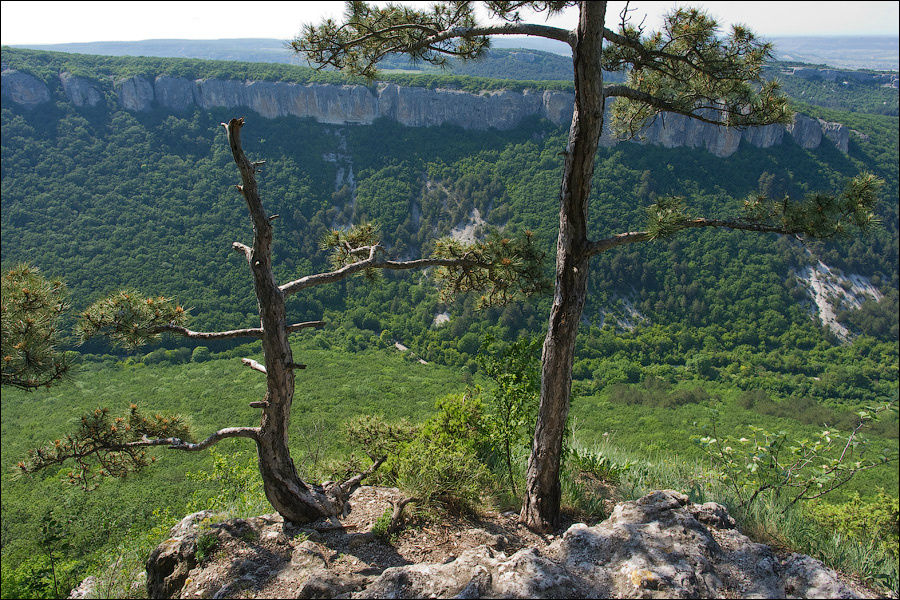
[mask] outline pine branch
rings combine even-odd
[[[300,36],[291,42],[291,47],[321,69],[329,66],[375,79],[377,63],[390,54],[405,54],[416,60],[420,60],[439,66],[447,65],[447,55],[465,60],[479,57],[488,46],[490,35],[520,35],[541,37],[573,44],[573,32],[551,26],[521,23],[516,12],[524,4],[497,2],[488,3],[491,11],[509,22],[498,25],[480,25],[476,22],[471,2],[436,3],[427,10],[417,10],[397,5],[378,7],[365,2],[349,2],[345,22],[339,25],[330,19],[317,26],[305,25]],[[556,12],[568,3],[551,3],[537,3],[536,9]]]
[[[210,340],[229,339],[243,337],[262,338],[265,332],[260,328],[251,328],[214,332],[201,332],[193,331],[181,326],[170,324],[166,324],[154,328],[149,331],[153,334],[164,333],[173,333],[184,337],[193,339]]]
[[[650,219],[647,230],[621,233],[602,240],[588,243],[584,251],[585,256],[592,256],[618,246],[666,237],[685,229],[709,227],[797,236],[803,235],[815,238],[828,238],[843,234],[852,228],[865,231],[876,221],[873,211],[884,183],[874,175],[863,173],[851,179],[840,195],[813,194],[799,202],[793,202],[786,198],[780,201],[773,201],[762,196],[752,197],[744,202],[745,218],[738,219],[695,218],[688,216],[682,199],[675,197],[661,197],[648,210]]]

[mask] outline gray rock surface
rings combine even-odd
[[[15,70],[7,69],[0,72],[0,95],[20,105],[30,108],[51,100],[49,90],[43,82],[31,75]]]
[[[190,515],[174,528],[171,536],[154,551],[147,564],[149,597],[289,597],[424,598],[724,598],[747,597],[780,598],[868,598],[866,591],[851,586],[818,561],[800,554],[779,554],[741,534],[725,508],[713,502],[695,506],[679,491],[656,491],[636,501],[620,503],[607,520],[595,526],[575,524],[549,544],[530,546],[505,554],[506,540],[484,530],[460,532],[475,543],[459,554],[437,563],[396,563],[378,568],[360,558],[393,553],[393,547],[363,531],[315,542],[276,515],[204,525],[205,536],[212,532],[219,537],[215,560],[199,564],[196,558],[196,543],[201,522],[209,513]],[[359,553],[364,549],[374,549],[375,555]],[[368,497],[382,488],[368,488]]]
[[[711,503],[698,507],[692,506],[685,495],[670,490],[655,492],[639,500],[618,505],[609,519],[594,527],[576,523],[542,553],[526,548],[508,557],[483,546],[469,551],[450,563],[438,565],[411,565],[387,569],[357,596],[364,598],[469,597],[532,598],[762,597],[773,598],[855,598],[864,596],[839,580],[835,573],[808,556],[793,554],[779,558],[769,547],[754,543],[733,528],[734,524],[723,507]],[[696,516],[728,528],[719,530],[703,524]]]
[[[171,109],[177,112],[182,112],[190,109],[195,105],[194,92],[196,86],[193,82],[186,79],[161,75],[155,78],[153,86],[156,102],[160,105]]]
[[[829,122],[819,119],[819,122],[824,136],[833,142],[840,151],[846,154],[849,148],[849,128],[839,123]]]
[[[93,576],[89,576],[82,581],[77,587],[71,590],[67,598],[71,600],[77,600],[96,597],[97,588],[97,578]]]
[[[169,598],[174,596],[184,585],[189,573],[196,565],[197,540],[200,533],[200,522],[212,515],[212,511],[202,511],[185,517],[171,529],[169,537],[152,551],[147,561],[147,591],[150,598]]]
[[[152,84],[148,80],[143,77],[137,75],[115,82],[114,86],[120,102],[123,108],[130,111],[143,112],[151,110],[154,99],[154,89]]]
[[[68,72],[64,72],[59,75],[60,82],[64,92],[69,101],[78,107],[82,107],[87,106],[92,107],[97,105],[103,99],[102,95],[95,85],[87,79],[75,76]]]
[[[330,124],[370,124],[378,118],[387,118],[412,127],[426,127],[450,124],[474,130],[515,128],[523,119],[532,116],[543,117],[560,126],[570,123],[573,109],[573,95],[567,92],[526,90],[522,91],[498,90],[474,93],[451,89],[408,87],[385,83],[370,86],[354,85],[300,84],[285,82],[202,79],[196,80],[160,75],[151,81],[141,76],[135,76],[115,82],[114,89],[123,108],[137,112],[150,111],[155,105],[182,113],[196,106],[205,109],[222,108],[249,109],[267,118],[293,116]],[[704,149],[720,157],[728,157],[737,151],[742,141],[753,146],[767,148],[783,142],[785,131],[804,149],[813,149],[821,145],[823,134],[844,153],[848,152],[849,130],[841,124],[821,121],[799,114],[788,126],[773,125],[740,131],[697,121],[680,115],[663,113],[639,133],[637,141],[671,148],[684,147]],[[50,99],[47,86],[34,77],[15,71],[4,71],[3,76],[3,95],[20,104],[34,106]],[[66,96],[77,106],[94,105],[102,99],[102,94],[87,80],[62,73],[61,80]],[[607,131],[600,142],[607,147],[620,143]]]
[[[820,145],[822,136],[822,130],[821,126],[817,120],[801,114],[796,114],[792,123],[784,127],[798,145],[805,149],[812,149],[816,148]]]

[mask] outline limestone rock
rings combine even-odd
[[[720,505],[692,506],[685,495],[670,490],[652,493],[638,500],[618,505],[609,519],[594,527],[576,523],[541,554],[534,549],[523,549],[509,557],[484,546],[466,552],[450,563],[435,565],[418,564],[387,569],[358,595],[363,598],[472,597],[556,598],[583,597],[645,598],[696,597],[778,597],[855,598],[863,596],[840,581],[835,574],[810,557],[794,554],[780,559],[766,546],[752,542],[733,528],[733,521]],[[720,530],[702,523],[695,515],[708,522],[730,528]]]
[[[67,598],[70,599],[83,599],[95,597],[97,590],[97,578],[93,576],[89,576],[82,581],[77,587],[71,590]]]
[[[148,558],[146,566],[147,578],[147,590],[150,598],[168,598],[174,596],[184,586],[190,571],[197,563],[196,556],[199,525],[202,521],[213,515],[212,511],[202,511],[185,517],[170,530],[170,537],[154,549]]]
[[[75,106],[80,107],[88,106],[91,107],[96,106],[103,99],[102,95],[95,85],[87,79],[75,76],[68,72],[64,72],[59,75],[60,82],[66,96]]]
[[[265,118],[293,116],[330,124],[370,124],[380,118],[390,119],[410,127],[453,125],[472,130],[496,129],[507,130],[517,127],[522,120],[534,116],[545,118],[559,126],[567,125],[572,118],[574,95],[570,92],[547,90],[494,90],[475,93],[453,89],[409,87],[388,83],[372,85],[299,84],[281,81],[251,81],[208,79],[192,80],[160,74],[151,81],[139,75],[115,82],[114,87],[123,108],[136,112],[148,111],[156,106],[182,113],[196,106],[204,109],[225,108],[253,110]],[[844,153],[848,152],[849,128],[798,114],[788,126],[774,125],[737,130],[704,123],[675,113],[662,113],[638,134],[636,141],[670,148],[683,147],[704,149],[724,159],[737,151],[742,141],[753,146],[767,148],[783,142],[785,131],[804,149],[813,149],[819,146],[824,135]],[[40,81],[29,74],[6,69],[3,73],[3,96],[30,108],[50,99],[50,90]],[[67,98],[77,106],[94,106],[102,100],[102,94],[95,83],[63,72],[59,78]],[[609,147],[619,143],[607,126],[601,137],[601,145]]]
[[[768,148],[778,144],[782,143],[785,130],[785,126],[775,124],[759,127],[750,127],[743,131],[743,139],[751,145],[761,148]]]
[[[154,79],[154,93],[156,101],[159,105],[181,112],[188,110],[195,104],[194,97],[194,82],[181,78],[160,75]]]
[[[127,110],[139,112],[145,112],[151,110],[155,96],[153,86],[148,80],[143,77],[136,75],[125,79],[117,81],[114,86],[119,99],[120,104]]]
[[[0,73],[0,89],[3,97],[25,107],[31,108],[50,100],[50,93],[48,87],[41,81],[32,75],[7,68]]]
[[[574,94],[548,90],[543,92],[542,97],[542,115],[552,122],[557,125],[564,125],[571,122],[574,106]]]
[[[785,126],[785,128],[791,135],[796,143],[804,149],[813,149],[818,147],[821,143],[822,129],[818,121],[801,114],[796,114],[791,124]]]
[[[819,123],[824,136],[833,142],[838,149],[846,155],[849,149],[849,128],[839,123],[833,122],[829,122],[819,119]]]
[[[196,541],[207,512],[190,515],[171,530],[172,537],[159,545],[148,562],[148,591],[151,597],[287,597],[310,598],[342,597],[365,598],[671,598],[699,597],[850,598],[866,597],[816,560],[799,554],[780,555],[740,534],[726,508],[716,503],[692,504],[686,495],[668,489],[617,505],[609,519],[593,527],[577,523],[550,543],[511,550],[504,537],[478,528],[456,533],[473,544],[440,562],[409,563],[400,556],[390,557],[394,547],[376,541],[368,531],[336,531],[314,541],[276,515],[226,521],[204,527],[220,537],[216,558],[198,565],[196,558]],[[384,488],[360,488],[351,497],[350,504],[365,512],[358,524],[368,523],[383,509],[384,499],[397,491]]]

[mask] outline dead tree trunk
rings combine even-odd
[[[599,57],[602,45],[606,2],[583,2],[573,50],[575,81],[575,107],[566,150],[565,164],[560,196],[560,219],[557,249],[555,293],[542,355],[541,395],[534,440],[527,470],[526,493],[520,521],[533,530],[548,531],[558,526],[561,488],[559,476],[562,447],[571,391],[571,377],[576,337],[586,298],[589,262],[587,224],[589,197],[596,153],[603,124],[604,100]]]

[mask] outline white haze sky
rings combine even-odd
[[[286,2],[247,1],[187,2],[49,2],[1,1],[0,44],[41,44],[104,41],[126,41],[169,38],[201,39],[242,38],[273,38],[286,40],[296,36],[302,23],[317,22],[326,17],[339,18],[343,10],[343,2],[307,1]],[[786,2],[723,2],[677,2],[632,2],[639,20],[646,14],[647,30],[658,28],[663,14],[676,6],[697,6],[705,9],[724,26],[736,23],[748,25],[754,32],[765,37],[787,36],[874,35],[898,35],[900,16],[900,2]],[[572,28],[577,18],[573,8],[551,20],[549,24]],[[613,25],[625,2],[609,2],[608,24]],[[427,6],[430,2],[407,2],[414,5]]]

